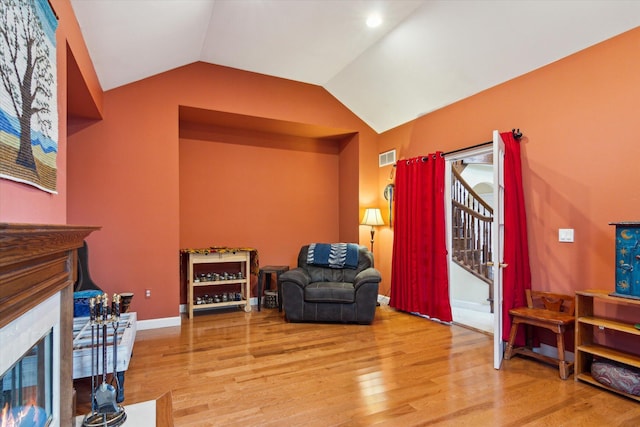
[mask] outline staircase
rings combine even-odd
[[[493,210],[470,186],[462,177],[460,173],[463,167],[460,163],[452,166],[452,181],[451,188],[452,210],[452,258],[458,265],[489,285],[489,300],[493,314],[493,284],[492,269],[486,264],[493,260],[491,251],[492,241]]]

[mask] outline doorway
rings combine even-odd
[[[494,334],[493,286],[493,269],[486,265],[492,259],[491,248],[494,197],[494,178],[493,149],[491,143],[445,156],[446,162],[447,237],[450,297],[451,307],[454,323],[486,334]]]

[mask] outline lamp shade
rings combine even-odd
[[[376,226],[384,225],[384,222],[382,218],[380,208],[367,208],[365,211],[361,224],[361,225],[365,225]]]

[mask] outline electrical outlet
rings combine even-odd
[[[145,298],[149,299],[150,297],[151,299],[151,291],[150,289],[146,289],[145,292]]]
[[[560,243],[561,242],[574,242],[574,229],[559,229],[558,238]]]

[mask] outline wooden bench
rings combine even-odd
[[[562,379],[567,379],[573,370],[573,362],[566,361],[565,352],[564,335],[567,329],[574,326],[575,322],[574,312],[575,308],[575,300],[573,296],[548,292],[526,290],[527,307],[514,308],[508,311],[513,318],[509,340],[504,357],[507,361],[514,355],[519,354],[537,359],[559,367],[559,374]],[[533,351],[532,327],[539,327],[548,329],[556,334],[558,358],[556,359]],[[520,324],[526,325],[526,345],[522,347],[513,347]]]

